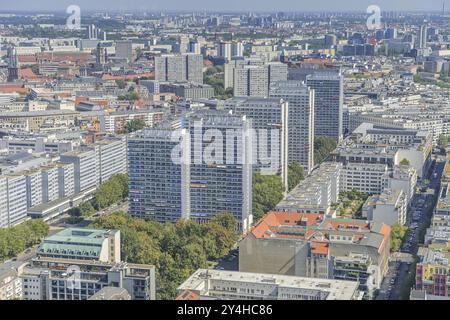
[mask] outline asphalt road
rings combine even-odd
[[[118,204],[114,204],[107,208],[99,211],[87,218],[77,224],[69,224],[65,222],[65,219],[69,217],[68,215],[64,215],[56,221],[50,224],[51,228],[58,228],[77,227],[82,228],[86,227],[90,224],[96,219],[102,216],[108,215],[114,212],[121,211],[128,212],[128,203],[129,202],[125,201]]]
[[[236,250],[231,251],[229,255],[218,261],[216,265],[211,268],[215,269],[220,270],[239,271],[239,258],[238,249],[234,249]]]
[[[381,285],[379,294],[376,300],[400,300],[402,297],[402,293],[407,285],[408,279],[414,272],[413,268],[414,266],[413,262],[414,258],[417,254],[418,248],[420,244],[420,235],[421,231],[429,227],[429,219],[433,211],[431,207],[434,206],[432,194],[426,192],[416,194],[413,200],[411,207],[408,211],[407,223],[408,229],[404,242],[401,248],[401,254],[393,254],[390,259],[389,270]],[[440,180],[445,162],[438,160],[431,169],[428,179],[430,182],[427,187],[439,193]]]

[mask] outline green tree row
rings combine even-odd
[[[362,208],[363,205],[368,198],[368,194],[359,191],[355,189],[354,190],[339,193],[339,199],[338,203],[331,204],[333,209],[339,209],[340,215],[342,216],[354,218],[356,219],[361,218]]]
[[[123,130],[119,130],[118,134],[125,134],[134,132],[142,129],[145,128],[146,124],[144,120],[140,119],[132,119],[126,123],[124,128]]]
[[[128,174],[115,174],[107,181],[98,187],[92,200],[85,202],[76,207],[69,210],[68,213],[71,217],[70,222],[77,222],[81,220],[85,217],[89,217],[97,211],[103,209],[124,199],[128,196]]]
[[[34,220],[30,220],[13,227],[0,229],[0,263],[17,255],[26,249],[40,243],[48,234],[49,230],[49,226],[41,220],[38,219]]]
[[[139,99],[139,96],[137,92],[135,91],[131,91],[126,94],[127,95],[122,95],[118,97],[118,100],[121,101],[135,101]]]
[[[276,205],[283,199],[284,193],[284,186],[281,177],[276,175],[263,175],[257,172],[253,176],[253,214],[255,222],[262,218],[267,213],[275,209]],[[305,177],[305,173],[303,168],[298,162],[294,162],[288,165],[288,191],[290,191],[296,187]]]
[[[315,164],[319,164],[324,161],[326,160],[326,159],[333,150],[337,147],[337,143],[335,139],[330,137],[322,136],[320,136],[315,138],[314,145],[314,162]]]
[[[200,224],[191,220],[181,220],[176,223],[169,223],[163,224],[156,222],[133,218],[123,212],[117,212],[111,215],[105,216],[95,221],[90,227],[106,229],[117,229],[121,231],[121,248],[122,260],[133,263],[148,264],[156,265],[157,273],[157,298],[163,300],[174,299],[177,294],[177,287],[191,275],[196,269],[208,267],[208,261],[216,260],[228,254],[238,239],[237,231],[237,222],[233,216],[225,213],[219,214],[209,222],[205,224]]]
[[[233,97],[233,88],[224,88],[224,81],[223,66],[215,66],[207,69],[207,70],[204,74],[204,83],[213,86],[216,98],[223,99],[227,99]]]
[[[288,191],[290,191],[296,187],[301,181],[305,179],[305,174],[303,166],[302,166],[297,162],[292,162],[288,167]]]
[[[402,243],[407,231],[408,230],[406,226],[403,226],[399,224],[394,224],[391,228],[391,252],[397,252],[400,250]]]
[[[255,222],[262,218],[266,213],[275,209],[276,205],[283,199],[283,193],[284,189],[281,177],[276,175],[263,175],[259,173],[254,173],[253,178],[253,217]]]

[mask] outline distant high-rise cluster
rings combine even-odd
[[[155,80],[162,81],[184,82],[203,83],[203,58],[201,54],[187,53],[182,54],[173,54],[163,55],[159,57],[155,57]]]
[[[287,65],[280,62],[266,62],[260,59],[235,59],[225,65],[224,86],[226,88],[233,88],[235,96],[246,96],[267,97],[269,94],[269,90],[270,84],[279,81],[287,80],[288,70]]]

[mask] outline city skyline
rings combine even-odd
[[[113,1],[99,0],[94,3],[86,0],[79,0],[75,2],[71,0],[58,1],[56,5],[54,0],[45,0],[37,2],[29,0],[23,0],[2,4],[2,11],[24,11],[28,12],[33,11],[47,11],[64,12],[67,7],[71,5],[78,5],[82,10],[106,12],[117,11],[136,12],[144,10],[155,11],[190,12],[194,11],[203,12],[286,12],[301,11],[310,12],[330,12],[334,11],[339,12],[347,11],[358,12],[364,12],[371,5],[376,5],[385,11],[399,11],[412,12],[410,11],[442,12],[444,2],[446,8],[450,5],[449,1],[433,0],[425,2],[420,0],[413,0],[409,1],[397,0],[390,1],[386,0],[380,0],[376,1],[368,0],[347,0],[336,2],[325,0],[308,1],[302,0],[293,3],[289,0],[281,0],[276,2],[265,0],[261,1],[253,0],[245,1],[245,4],[238,0],[230,0],[225,3],[212,3],[206,0],[192,0],[188,2],[179,0],[169,0],[162,3],[150,3],[144,0],[121,1]],[[104,10],[106,6],[109,10]]]
[[[263,303],[233,304],[234,300],[450,300],[450,13],[441,0],[421,1],[281,1],[211,2],[206,0],[151,2],[142,0],[89,2],[20,0],[2,6],[0,17],[0,300],[224,300],[234,314],[276,314],[280,309]],[[219,312],[207,306],[196,309],[185,304],[177,315],[208,315]]]

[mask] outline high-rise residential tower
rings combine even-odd
[[[302,165],[307,173],[311,172],[314,166],[314,117],[315,99],[314,90],[310,89],[301,81],[280,81],[271,84],[270,93],[270,97],[280,98],[289,103],[288,104],[288,159],[289,163],[297,162]]]
[[[172,222],[182,218],[188,219],[190,214],[190,134],[185,130],[180,130],[178,139],[171,138],[176,135],[175,131],[169,128],[156,128],[139,131],[131,135],[128,140],[129,206],[129,211],[132,216],[145,219],[155,220],[161,222]],[[178,146],[180,152],[176,156],[180,161],[174,161],[175,150]]]
[[[184,53],[182,54],[169,54],[160,56],[155,58],[155,80],[160,81],[185,82],[203,83],[203,56],[199,54],[189,53]]]
[[[328,136],[340,141],[343,135],[343,76],[339,73],[317,73],[307,76],[306,80],[307,86],[315,90],[315,136]]]
[[[182,128],[172,129],[162,123],[159,128],[147,129],[132,134],[128,140],[129,190],[129,213],[136,217],[164,222],[174,222],[181,218],[205,222],[220,213],[230,213],[236,218],[242,231],[247,231],[253,222],[252,209],[252,155],[251,138],[248,134],[252,122],[244,116],[233,116],[224,112],[209,112],[198,111],[184,116],[181,122]]]
[[[117,58],[126,59],[130,62],[132,61],[132,56],[133,52],[132,47],[132,42],[129,40],[122,40],[116,42],[116,49],[115,47],[116,52],[116,56]]]
[[[270,98],[245,97],[226,100],[224,104],[224,109],[231,112],[235,115],[246,116],[252,120],[253,138],[253,156],[254,164],[253,169],[259,170],[264,174],[280,174],[287,190],[288,174],[288,103],[279,98]]]
[[[191,138],[190,201],[191,209],[190,218],[201,222],[209,220],[217,214],[225,212],[230,213],[235,217],[241,230],[245,232],[249,229],[253,222],[252,207],[252,137],[250,133],[251,125],[251,120],[244,116],[234,116],[224,112],[199,111],[187,115],[186,126],[188,126]]]

